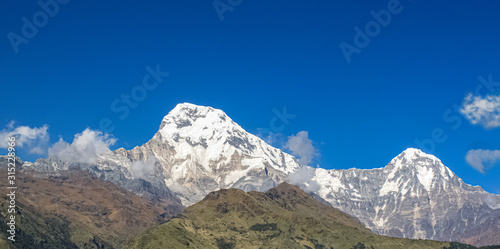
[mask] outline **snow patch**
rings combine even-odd
[[[419,181],[424,187],[427,191],[428,192],[430,192],[432,184],[434,177],[433,169],[429,167],[417,165],[417,167],[416,165],[418,173],[417,176]]]

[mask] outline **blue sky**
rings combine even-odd
[[[273,109],[284,110],[296,115],[280,132],[283,139],[306,130],[319,155],[311,163],[326,168],[367,168],[382,167],[407,147],[419,147],[434,154],[469,184],[482,186],[490,192],[500,193],[500,185],[497,180],[500,170],[499,163],[482,173],[470,166],[465,157],[470,150],[500,150],[500,128],[472,123],[458,111],[467,96],[482,84],[478,77],[500,83],[500,3],[496,1],[442,1],[430,3],[422,1],[282,1],[268,2],[219,0],[216,5],[231,9],[224,12],[221,19],[212,1],[130,1],[118,4],[99,1],[60,1],[57,12],[52,5],[52,16],[40,14],[43,9],[37,2],[7,2],[0,11],[1,33],[0,80],[2,87],[0,130],[8,131],[12,120],[17,122],[12,126],[49,127],[50,145],[62,138],[67,141],[86,128],[99,130],[101,120],[107,118],[116,128],[111,132],[118,140],[112,148],[124,147],[129,149],[150,139],[157,130],[161,120],[177,103],[188,102],[222,109],[246,130],[255,134],[267,127],[274,116]],[[148,67],[156,69],[157,64],[160,71],[171,73],[132,108],[123,120],[111,108],[112,103],[142,84]],[[339,46],[343,42],[355,47],[356,27],[363,31],[367,25],[372,27],[370,41],[358,42],[357,53],[350,54],[350,64]],[[23,37],[23,16],[31,23],[34,17],[39,25],[37,34],[27,33],[30,37]],[[376,19],[370,12],[385,13],[391,9],[391,19],[377,30],[373,23]],[[489,90],[485,86],[473,97],[499,96],[500,86]],[[435,132],[440,133],[434,147],[417,145],[414,140],[429,141]],[[34,160],[39,156],[30,154],[27,148],[18,153],[23,159]],[[13,46],[12,33],[27,40]]]

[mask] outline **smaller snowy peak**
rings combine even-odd
[[[415,165],[419,162],[421,162],[417,164],[430,166],[437,165],[442,165],[442,161],[433,155],[425,153],[422,150],[414,148],[408,148],[400,154],[391,160],[387,167],[401,168],[402,167]]]
[[[439,160],[438,158],[433,155],[425,153],[422,150],[414,148],[409,148],[407,149],[400,154],[405,156],[404,157],[408,160],[412,160],[424,157],[424,158],[428,158],[434,160]]]
[[[415,148],[409,148],[402,152],[406,158],[411,158],[411,159],[423,156],[423,155],[427,155],[422,150]]]
[[[385,185],[388,185],[405,182],[412,178],[416,178],[423,186],[429,192],[435,184],[445,184],[445,181],[449,181],[455,176],[453,172],[441,162],[442,161],[433,155],[427,154],[418,149],[412,148],[408,148],[390,162],[384,169],[387,174],[387,180]]]

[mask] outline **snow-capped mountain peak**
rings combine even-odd
[[[202,199],[208,192],[224,188],[236,188],[263,191],[275,186],[284,180],[287,175],[300,167],[294,157],[271,146],[258,137],[246,131],[221,110],[206,106],[200,106],[188,103],[183,103],[178,105],[163,118],[159,130],[152,139],[145,144],[130,151],[121,153],[132,161],[142,160],[152,154],[161,165],[166,185],[170,188],[175,190],[185,205],[189,205]]]
[[[183,103],[177,105],[162,121],[159,132],[162,140],[175,148],[176,158],[183,158],[192,157],[197,158],[201,165],[211,165],[213,161],[230,160],[232,155],[237,152],[239,155],[258,156],[262,155],[260,151],[264,145],[261,139],[247,132],[237,124],[221,110],[210,107],[200,106],[188,103]]]
[[[160,126],[160,130],[162,130],[166,127],[172,130],[180,130],[193,131],[188,128],[197,127],[214,129],[227,128],[234,126],[239,127],[239,126],[221,110],[210,107],[200,106],[188,103],[183,103],[178,105],[164,117]],[[198,135],[197,133],[193,133],[192,136]]]

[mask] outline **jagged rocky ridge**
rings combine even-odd
[[[259,138],[245,131],[222,111],[213,108],[184,103],[178,105],[162,120],[159,131],[147,143],[129,150],[121,148],[101,156],[95,165],[59,161],[53,158],[39,160],[26,166],[48,174],[56,174],[58,170],[74,167],[79,167],[141,195],[160,196],[178,199],[187,207],[203,199],[209,192],[224,188],[236,188],[244,190],[265,191],[288,179],[295,174],[310,176],[300,186],[314,196],[356,217],[375,233],[391,236],[465,242],[477,245],[500,244],[500,220],[498,216],[500,205],[500,196],[488,193],[481,188],[467,185],[438,159],[417,149],[408,149],[395,158],[384,168],[371,169],[327,170],[300,166],[294,157],[269,145]],[[132,167],[137,162],[150,170],[139,177],[135,176]]]

